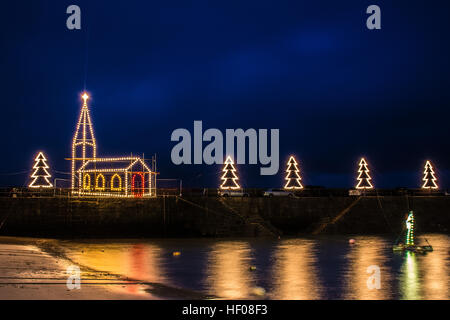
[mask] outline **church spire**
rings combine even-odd
[[[94,135],[92,122],[91,121],[89,108],[87,103],[89,96],[85,91],[81,97],[83,100],[83,104],[73,139],[72,148],[72,189],[76,188],[75,187],[75,177],[76,171],[80,166],[84,165],[86,161],[90,158],[96,158],[96,141]]]

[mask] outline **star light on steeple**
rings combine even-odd
[[[84,101],[84,105],[87,105],[87,101],[90,97],[89,96],[85,91],[83,95],[82,94],[82,98]]]

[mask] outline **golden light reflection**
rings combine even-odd
[[[159,268],[155,263],[159,258],[154,254],[159,250],[154,250],[154,248],[149,248],[142,244],[137,244],[132,246],[128,252],[127,267],[129,277],[133,279],[143,280],[153,282],[161,281],[162,276]],[[136,293],[140,288],[136,286],[129,286],[128,289],[129,292]]]
[[[255,281],[253,271],[250,270],[252,260],[250,255],[251,249],[248,242],[234,241],[228,242],[221,242],[213,244],[208,259],[208,263],[206,279],[206,287],[210,294],[220,298],[233,299],[241,299],[248,298],[251,294]]]
[[[345,287],[344,299],[375,300],[392,299],[391,286],[391,269],[386,265],[387,259],[385,250],[390,244],[382,238],[374,237],[364,239],[356,239],[356,245],[351,246],[347,255],[349,263],[349,268],[345,274]],[[375,274],[373,270],[367,269],[371,266],[378,266],[380,271],[380,288],[369,288],[367,281]]]
[[[449,279],[450,273],[449,254],[448,249],[449,237],[442,235],[432,235],[431,242],[434,248],[434,251],[426,254],[421,260],[420,266],[423,272],[424,283],[422,287],[425,299],[432,299],[430,300],[442,299],[446,300],[450,299],[450,284]]]
[[[162,250],[157,246],[153,244],[109,244],[105,245],[99,244],[91,245],[85,247],[81,245],[76,250],[72,250],[71,257],[79,264],[99,271],[103,271],[113,275],[120,275],[133,280],[138,280],[150,282],[163,282],[167,279],[162,268]],[[126,286],[126,291],[132,293],[138,293],[139,288],[134,285]]]
[[[307,300],[320,299],[320,290],[321,286],[316,272],[317,268],[316,264],[315,245],[313,241],[303,240],[287,240],[281,242],[274,253],[274,264],[273,275],[274,283],[273,287],[274,289],[270,298],[282,300]]]
[[[400,283],[401,299],[410,300],[416,300],[421,298],[420,289],[420,280],[418,266],[417,257],[415,253],[406,250],[403,263],[401,269]]]

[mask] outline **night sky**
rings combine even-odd
[[[42,150],[47,154],[54,177],[68,178],[71,141],[81,105],[80,95],[86,87],[92,97],[90,104],[100,156],[118,156],[145,153],[146,158],[157,153],[160,178],[182,178],[184,186],[218,187],[221,166],[191,165],[176,166],[171,163],[170,152],[175,143],[170,141],[171,131],[183,127],[193,132],[193,120],[202,120],[204,129],[211,128],[256,128],[280,128],[280,170],[277,176],[259,176],[260,165],[237,166],[244,187],[280,187],[284,179],[285,161],[293,153],[300,164],[304,184],[331,187],[353,187],[359,158],[364,155],[370,164],[374,185],[379,188],[420,187],[425,159],[433,160],[441,187],[450,187],[450,144],[448,124],[450,100],[450,47],[448,37],[450,29],[450,3],[446,1],[300,1],[232,1],[133,1],[65,1],[61,0],[3,1],[0,11],[1,35],[1,114],[2,156],[0,160],[0,186],[26,185],[36,151]],[[66,8],[72,4],[80,5],[82,12],[82,30],[69,31],[66,27]],[[366,7],[371,4],[380,5],[382,14],[382,29],[371,31],[366,28]]]

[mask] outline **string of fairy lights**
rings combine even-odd
[[[359,163],[359,167],[358,172],[359,174],[357,178],[358,183],[355,187],[355,189],[372,189],[374,188],[371,182],[372,179],[369,173],[370,171],[368,167],[368,165],[365,159],[363,158],[362,157]]]
[[[102,192],[106,190],[106,178],[101,172],[113,172],[111,179],[111,191],[119,191],[123,190],[123,182],[121,176],[116,172],[126,172],[140,160],[137,158],[127,157],[121,158],[109,158],[95,159],[91,161],[130,160],[134,160],[129,166],[123,169],[92,169],[84,170],[84,176],[79,175],[83,182],[83,189],[84,193],[94,190]],[[33,169],[34,170],[31,176],[32,180],[29,185],[30,188],[49,188],[54,187],[50,181],[51,175],[48,170],[47,160],[43,152],[38,152]],[[241,188],[237,171],[233,160],[229,155],[224,162],[223,173],[221,177],[222,183],[219,188],[223,190],[237,190]],[[286,173],[284,189],[289,190],[300,190],[304,189],[301,180],[299,165],[294,156],[290,156],[286,166]],[[370,174],[369,166],[365,158],[361,158],[358,165],[357,175],[355,189],[359,189],[370,190],[374,188]],[[439,189],[437,182],[437,178],[431,161],[427,160],[424,168],[422,189],[435,190]],[[92,186],[91,179],[90,172],[96,172],[95,189]],[[147,170],[151,170],[143,163]]]
[[[147,165],[144,160],[138,157],[97,158],[97,146],[88,105],[89,95],[85,92],[81,97],[83,102],[73,138],[72,143],[71,174],[71,186],[74,193],[80,196],[86,195],[131,197],[151,195],[152,181],[151,177],[157,175]],[[41,150],[36,156],[34,160],[33,172],[30,177],[31,181],[28,186],[32,188],[50,188],[54,185],[50,182],[51,176],[47,159]],[[222,182],[219,188],[223,190],[237,190],[241,189],[237,170],[232,157],[228,155],[225,160],[221,178]],[[300,190],[304,189],[298,163],[294,156],[290,156],[286,165],[284,190]],[[355,189],[362,190],[370,190],[375,188],[370,173],[369,165],[365,158],[361,158],[358,165]],[[422,189],[431,190],[439,189],[436,175],[431,161],[427,160],[424,167]],[[121,164],[123,167],[109,168],[97,168],[98,163],[115,164]],[[147,183],[149,193],[143,192]],[[107,181],[107,174],[110,182],[108,188]],[[77,151],[81,146],[81,156]],[[142,169],[135,170],[136,166]],[[140,182],[140,187],[135,186]],[[131,179],[127,179],[130,174]]]
[[[408,216],[406,222],[406,231],[407,229],[406,236],[406,245],[409,246],[414,246],[415,243],[414,238],[414,228],[415,230],[414,221],[414,215],[412,211],[408,214]]]
[[[299,173],[300,171],[298,167],[298,165],[294,157],[292,156],[291,155],[287,163],[286,173],[287,173],[285,178],[286,182],[284,189],[291,190],[299,190],[303,189],[303,185],[301,183],[301,178]]]
[[[52,183],[47,179],[51,178],[51,174],[48,171],[49,167],[47,163],[47,160],[43,152],[39,152],[35,158],[35,163],[33,167],[34,170],[31,176],[32,180],[33,179],[29,185],[30,188],[49,188],[53,187]]]
[[[427,161],[425,165],[424,176],[423,180],[424,182],[422,186],[423,189],[437,189],[439,188],[437,184],[436,183],[437,179],[432,165],[430,161]]]
[[[72,193],[79,196],[122,197],[132,197],[153,196],[157,194],[152,192],[153,183],[151,179],[155,179],[156,173],[151,170],[144,160],[138,157],[115,157],[103,158],[97,157],[97,146],[88,104],[89,95],[85,92],[82,96],[83,103],[73,139],[72,144],[72,158],[70,159],[72,163]]]
[[[236,174],[236,170],[234,166],[234,162],[230,156],[228,156],[225,161],[225,164],[223,170],[222,169],[223,174],[221,178],[223,182],[221,186],[220,185],[220,189],[225,190],[234,190],[241,189],[241,188],[237,181],[239,180],[237,175]]]
[[[94,136],[93,127],[87,102],[90,96],[85,92],[82,96],[83,104],[79,119],[77,123],[72,145],[72,159],[76,159],[77,155],[76,150],[78,146],[82,146],[82,153],[81,157],[82,165],[85,165],[86,161],[86,146],[92,146],[92,158],[96,159],[96,148],[97,150],[96,140]],[[76,161],[72,161],[72,189],[76,189],[75,188]],[[90,138],[87,138],[87,129],[89,129]],[[83,186],[85,181],[83,178]],[[80,138],[80,132],[82,136]]]
[[[129,166],[123,169],[98,169],[84,170],[85,173],[96,172],[95,189],[92,187],[91,176],[87,174],[79,178],[83,180],[83,191],[89,191],[94,190],[102,192],[106,190],[106,178],[101,172],[115,172],[111,179],[111,191],[121,191],[123,188],[123,182],[121,176],[117,173],[118,171],[125,172],[138,162],[139,158],[129,157],[122,158],[109,158],[95,159],[91,161],[128,160],[134,160]],[[51,175],[48,170],[47,159],[42,151],[37,154],[33,168],[33,172],[31,176],[32,180],[29,185],[30,188],[49,188],[54,187],[50,181]],[[229,155],[224,162],[223,173],[221,177],[222,183],[219,188],[223,190],[237,190],[241,188],[237,171],[233,160]],[[284,189],[289,190],[299,190],[304,189],[301,180],[299,165],[294,156],[290,156],[286,166],[286,173]],[[361,158],[358,165],[357,175],[355,189],[362,189],[366,190],[375,189],[371,181],[369,166],[365,158]],[[437,178],[431,161],[427,160],[424,167],[422,189],[435,190],[439,189],[437,182]],[[147,170],[151,170],[144,164]]]
[[[290,156],[286,166],[286,173],[284,189],[287,190],[300,190],[304,189],[301,180],[299,165],[294,156]],[[232,158],[228,156],[226,159],[224,167],[222,171],[224,172],[221,178],[222,182],[220,189],[225,190],[232,190],[241,189],[237,182],[239,179]],[[361,158],[358,164],[357,176],[356,180],[357,182],[354,188],[358,190],[370,190],[375,189],[372,180],[368,163],[365,158]],[[432,190],[440,189],[438,188],[436,175],[430,160],[427,160],[425,165],[423,182],[421,189]]]

